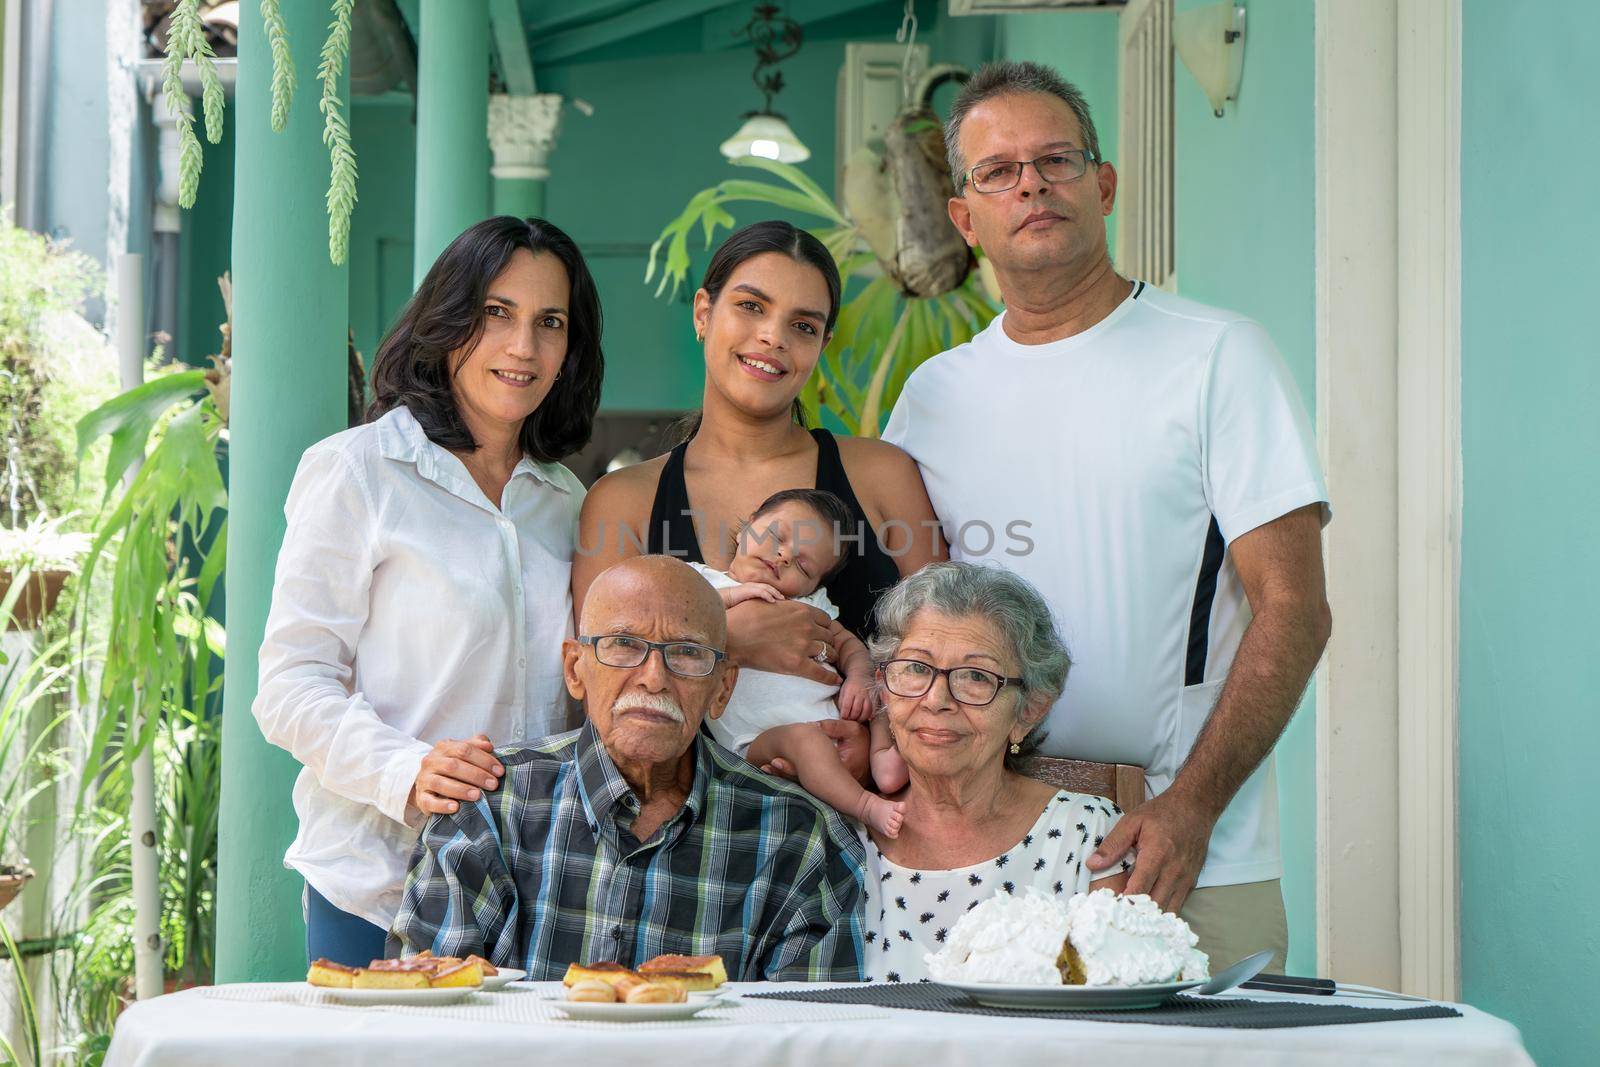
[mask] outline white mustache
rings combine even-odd
[[[686,716],[678,703],[672,698],[664,694],[646,693],[632,693],[620,698],[612,707],[613,715],[633,710],[646,710],[667,716],[675,723],[682,724],[686,722]]]

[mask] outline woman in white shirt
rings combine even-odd
[[[567,729],[560,649],[571,630],[570,568],[584,486],[559,461],[588,443],[602,385],[601,310],[594,282],[575,243],[547,221],[502,216],[473,225],[443,252],[376,353],[369,421],[308,448],[292,482],[253,710],[265,736],[304,764],[292,793],[300,828],[284,862],[306,878],[307,955],[359,966],[381,956],[418,830],[428,814],[449,812],[497,787],[502,771],[493,746]]]

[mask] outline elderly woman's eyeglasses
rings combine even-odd
[[[578,643],[593,647],[597,659],[604,665],[617,668],[635,668],[644,663],[652,650],[660,651],[667,670],[682,677],[696,678],[709,676],[726,653],[699,643],[683,641],[656,642],[630,635],[577,636]]]
[[[959,702],[971,706],[986,706],[994,700],[1005,685],[1023,686],[1024,679],[1004,676],[976,667],[939,668],[915,659],[891,659],[881,667],[885,687],[893,694],[909,698],[923,696],[930,690],[937,676],[945,676],[951,696]]]
[[[968,180],[978,193],[996,193],[1013,189],[1020,181],[1025,167],[1031,163],[1042,181],[1056,183],[1075,180],[1083,175],[1091,162],[1097,164],[1101,161],[1085,148],[1056,151],[1027,161],[995,161],[983,163],[971,168],[963,178],[963,185]]]

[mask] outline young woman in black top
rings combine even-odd
[[[574,607],[580,616],[587,587],[599,573],[621,559],[645,552],[667,552],[723,570],[730,564],[738,525],[775,491],[811,487],[829,490],[844,500],[860,527],[844,531],[849,562],[826,586],[844,625],[864,638],[877,597],[902,577],[947,554],[915,462],[897,447],[873,438],[836,438],[825,429],[806,429],[796,400],[818,361],[838,315],[841,283],[832,257],[814,236],[789,224],[775,221],[755,224],[732,234],[715,253],[694,301],[694,326],[705,347],[706,373],[701,416],[684,442],[664,456],[609,474],[593,486],[583,507],[572,581]],[[828,682],[838,677],[816,657],[827,647],[826,617],[801,602],[741,603],[729,612],[729,655],[741,665]]]

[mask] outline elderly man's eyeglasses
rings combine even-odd
[[[705,645],[686,641],[656,642],[630,635],[577,636],[578,643],[593,647],[597,660],[605,665],[617,668],[635,668],[644,663],[652,650],[660,651],[667,670],[682,677],[696,678],[709,676],[726,653]]]
[[[979,193],[997,193],[1012,189],[1020,182],[1024,168],[1031,164],[1042,180],[1051,184],[1075,180],[1084,174],[1090,163],[1098,164],[1101,160],[1084,148],[1057,151],[1026,161],[995,161],[982,163],[970,169],[963,179],[963,184],[970,180],[972,187]]]
[[[937,677],[945,675],[951,696],[959,702],[971,706],[986,706],[994,700],[1005,685],[1022,686],[1024,679],[1004,676],[976,667],[939,668],[915,659],[891,659],[881,667],[884,684],[891,693],[903,697],[921,697],[929,691]]]

